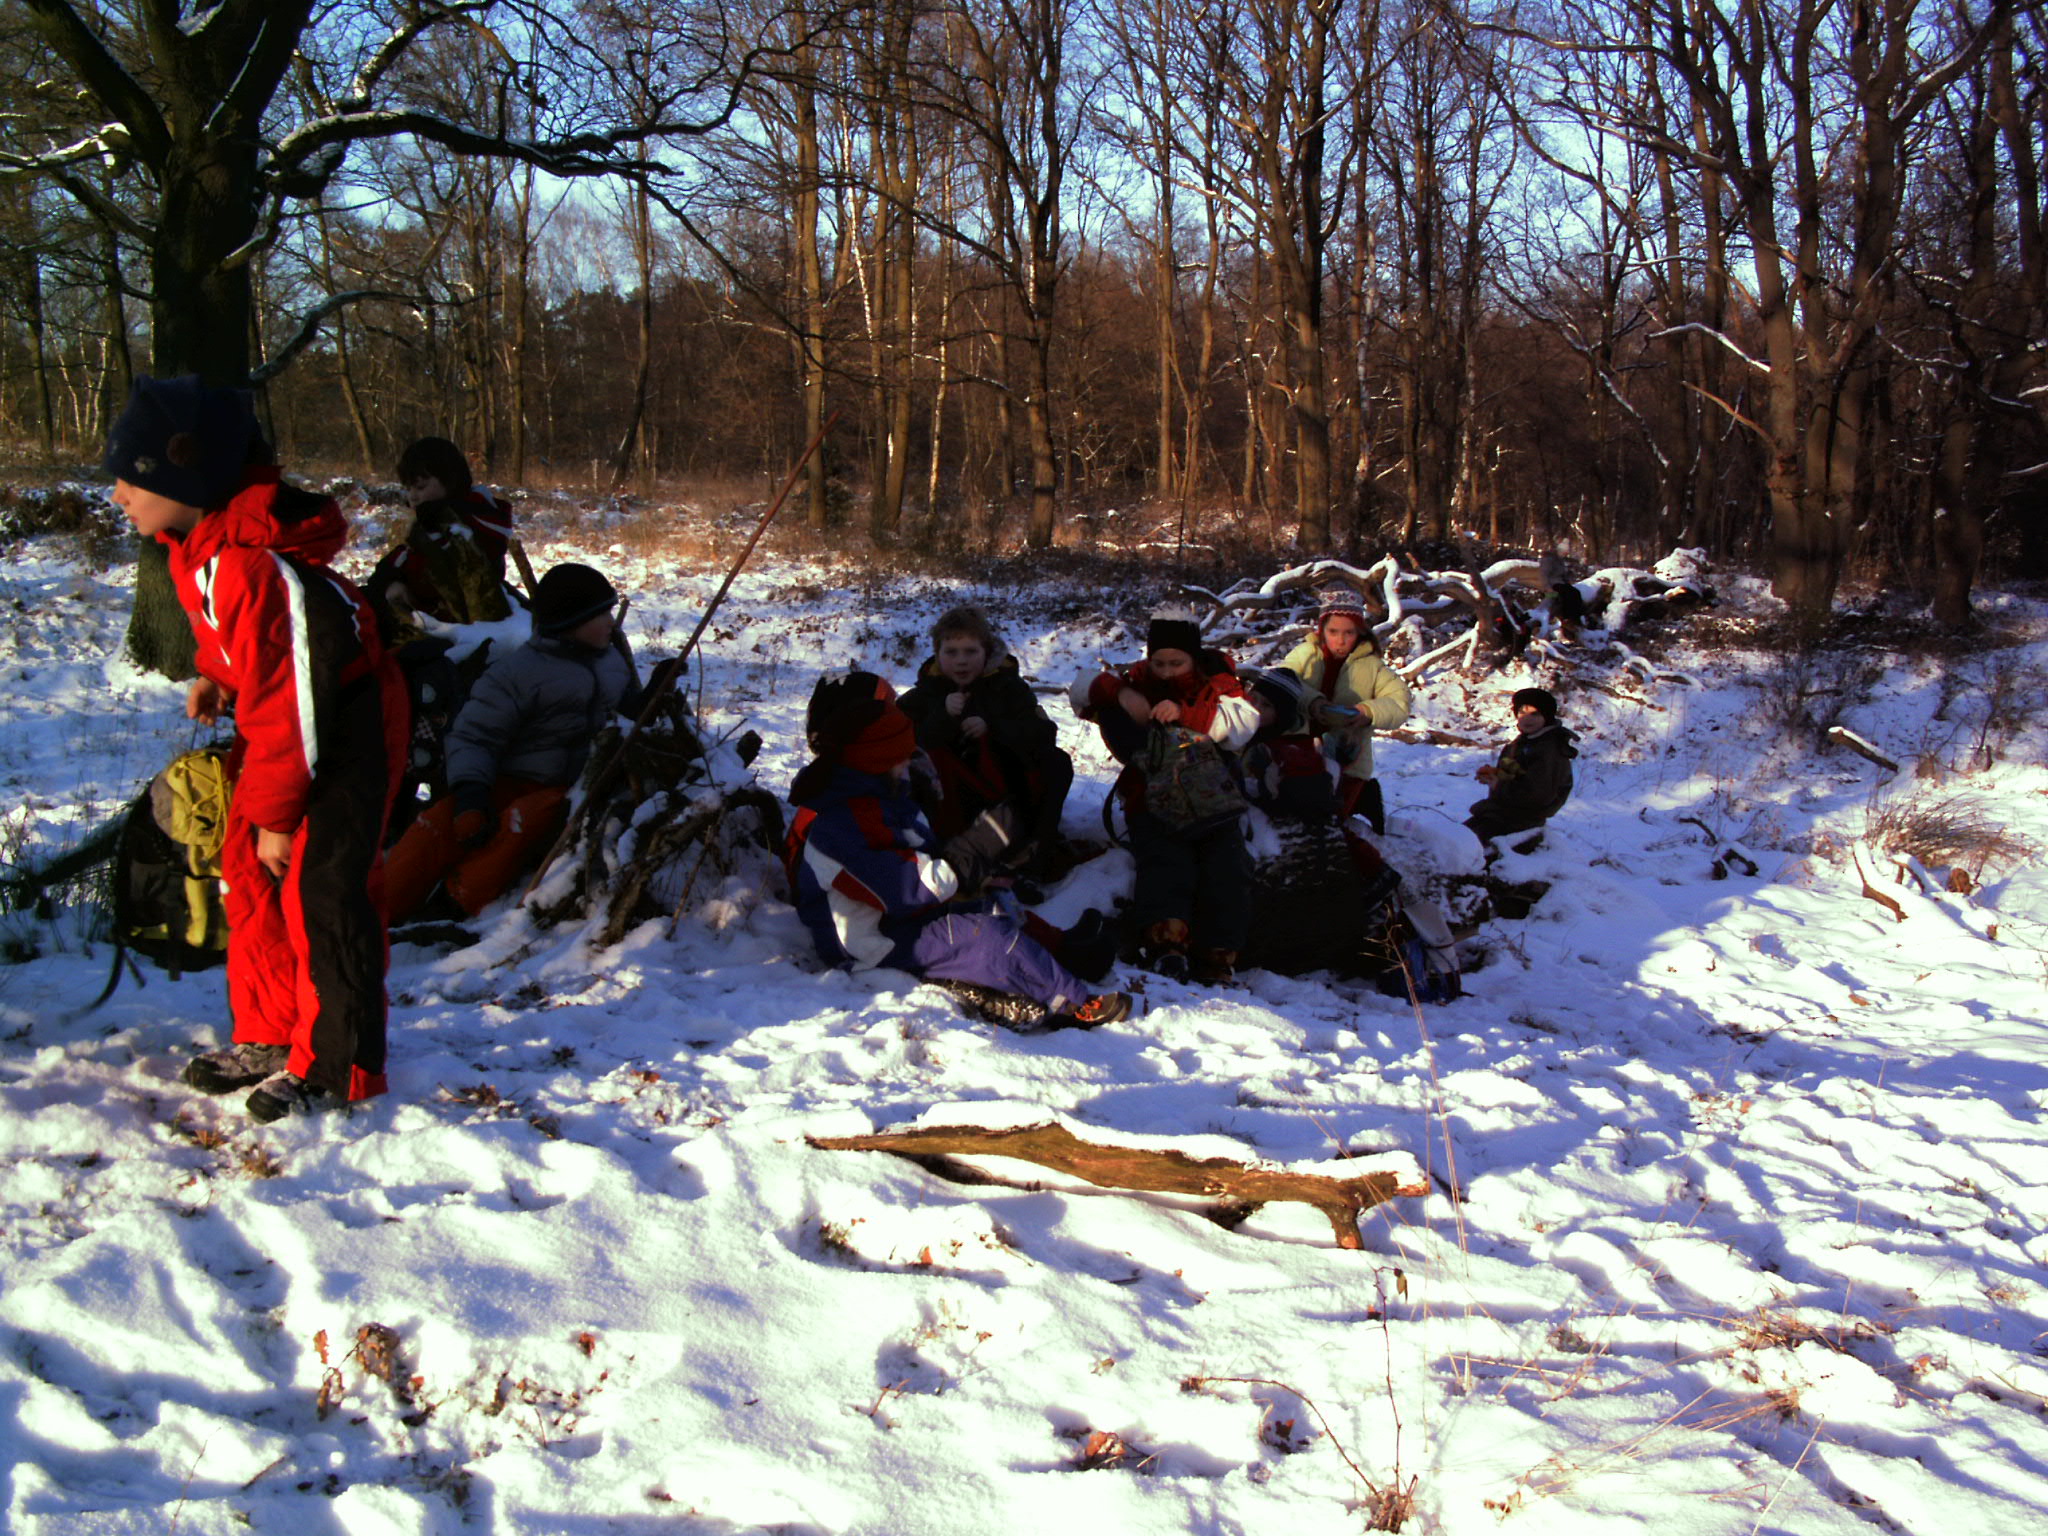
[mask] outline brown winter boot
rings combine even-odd
[[[1189,974],[1187,953],[1190,935],[1189,925],[1185,920],[1174,918],[1154,923],[1147,928],[1141,951],[1142,962],[1151,970],[1171,980],[1186,980]]]
[[[1230,986],[1235,981],[1235,965],[1238,955],[1236,951],[1218,948],[1206,948],[1194,955],[1191,971],[1192,980],[1206,986]]]

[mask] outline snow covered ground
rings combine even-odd
[[[128,1533],[787,1532],[799,1536],[1126,1533],[1418,1532],[2025,1533],[2048,1523],[2048,768],[2040,682],[2048,672],[2048,607],[1994,595],[1983,604],[2004,647],[1943,660],[1873,651],[1813,668],[1770,652],[1670,653],[1700,685],[1565,693],[1583,751],[1578,796],[1511,876],[1553,882],[1527,921],[1486,924],[1462,1000],[1418,1014],[1357,984],[1256,973],[1218,994],[1145,978],[1143,1015],[1101,1031],[1026,1038],[962,1018],[948,996],[899,974],[821,974],[788,906],[744,877],[605,952],[504,919],[475,950],[393,954],[392,1095],[346,1115],[263,1128],[176,1083],[176,1069],[225,1025],[219,973],[132,984],[83,1017],[108,961],[69,921],[4,920],[43,956],[0,970],[0,1525],[22,1536]],[[118,654],[129,579],[28,544],[0,566],[0,847],[34,861],[78,838],[191,736],[176,686],[137,674]],[[1002,592],[846,575],[828,559],[762,555],[716,620],[699,674],[710,719],[763,732],[762,781],[781,791],[799,762],[801,708],[818,671],[858,662],[907,680],[936,612],[959,597],[989,600],[1032,676],[1062,686],[1080,665],[1127,654],[1148,593],[1070,587]],[[1232,1232],[1169,1202],[1094,1191],[955,1185],[885,1155],[815,1150],[806,1136],[1053,1115],[1116,1137],[1297,1164],[1403,1150],[1427,1165],[1435,1193],[1378,1207],[1353,1253],[1305,1206],[1269,1206]],[[1902,887],[1873,840],[1874,810],[1961,797],[2011,842],[1960,895]],[[536,541],[535,559],[590,558],[628,589],[643,657],[680,644],[720,573],[676,571],[591,533]],[[1492,749],[1384,743],[1380,771],[1401,815],[1461,817]],[[1479,682],[1439,674],[1419,693],[1417,725],[1498,741],[1517,674]],[[1907,765],[1887,795],[1861,757],[1818,753],[1790,687]],[[1069,829],[1095,828],[1108,760],[1058,699],[1052,706],[1083,768]],[[1112,853],[1053,893],[1055,919],[1107,898],[1129,867]],[[1738,841],[1759,870],[1712,879],[1713,836]],[[1853,858],[1906,917],[1866,898]],[[1982,738],[2003,760],[1967,773]]]

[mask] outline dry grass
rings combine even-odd
[[[1952,795],[1934,799],[1894,796],[1871,806],[1865,815],[1865,841],[1885,854],[1898,859],[1913,859],[1930,871],[1964,868],[1980,884],[1987,869],[1995,871],[2017,867],[2037,857],[2039,850],[2028,840],[2011,832],[1989,804],[1970,795]]]

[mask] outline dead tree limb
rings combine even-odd
[[[1362,1246],[1357,1222],[1366,1211],[1390,1198],[1426,1196],[1427,1187],[1411,1163],[1377,1169],[1347,1178],[1279,1169],[1260,1169],[1226,1158],[1195,1158],[1176,1150],[1106,1145],[1084,1141],[1057,1123],[1013,1128],[935,1127],[848,1137],[809,1137],[809,1145],[826,1150],[884,1151],[915,1160],[952,1157],[1005,1157],[1031,1162],[1105,1189],[1172,1193],[1193,1196],[1222,1205],[1250,1206],[1287,1201],[1309,1204],[1327,1216],[1340,1248],[1356,1250]]]
[[[1905,922],[1907,915],[1904,906],[1895,898],[1876,887],[1864,871],[1859,857],[1851,850],[1852,863],[1861,882],[1861,894],[1890,911],[1899,922]]]
[[[1890,775],[1896,775],[1900,770],[1900,764],[1883,753],[1864,737],[1838,724],[1827,729],[1826,739],[1830,742],[1847,748],[1882,768]]]

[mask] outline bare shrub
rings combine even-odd
[[[1759,689],[1758,716],[1782,734],[1819,738],[1839,722],[1848,709],[1870,697],[1885,671],[1882,657],[1867,651],[1833,651],[1796,647],[1779,653],[1754,684]]]
[[[1986,869],[2012,868],[2034,858],[2039,851],[2030,841],[2010,832],[1998,814],[1985,802],[1969,795],[1953,795],[1933,800],[1897,797],[1874,803],[1865,815],[1865,841],[1891,857],[1915,860],[1928,870],[1955,868],[1966,869],[1980,883]]]
[[[2048,670],[2027,663],[2009,651],[1996,656],[1986,668],[1979,700],[1972,754],[1972,765],[1980,770],[1990,769],[2033,724],[2048,689]]]

